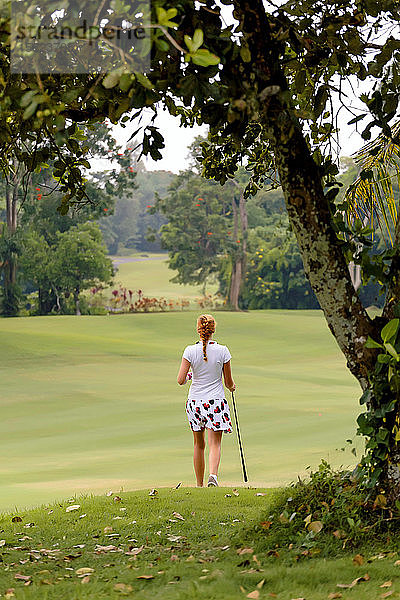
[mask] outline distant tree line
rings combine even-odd
[[[213,180],[202,177],[196,160],[203,140],[199,137],[191,146],[189,168],[178,175],[164,171],[148,172],[129,147],[124,151],[117,145],[106,125],[98,124],[88,131],[87,141],[93,158],[112,158],[117,166],[106,171],[90,172],[86,186],[89,201],[78,209],[60,210],[61,199],[50,173],[58,168],[56,162],[32,174],[27,186],[18,181],[18,164],[13,182],[0,178],[0,239],[1,311],[3,315],[17,315],[22,307],[30,307],[26,298],[32,291],[38,293],[36,314],[86,312],[87,308],[82,292],[93,286],[110,285],[114,272],[109,255],[138,251],[145,252],[168,250],[170,268],[176,271],[172,281],[184,284],[201,284],[205,293],[207,284],[217,281],[220,293],[233,309],[262,309],[268,308],[301,309],[318,308],[318,303],[306,277],[295,237],[291,231],[281,190],[274,181],[246,201],[243,192],[248,180],[247,171],[242,167],[231,182],[223,187]],[[377,285],[360,283],[359,294],[365,305],[381,304]],[[357,167],[351,159],[344,159],[342,178],[344,191],[357,176]],[[383,239],[376,233],[370,250],[372,255],[382,247]]]
[[[171,281],[204,285],[217,279],[220,293],[224,295],[233,309],[265,309],[269,308],[298,309],[318,308],[319,304],[304,273],[303,264],[296,239],[290,227],[282,192],[277,181],[272,181],[254,196],[244,200],[243,192],[248,180],[248,174],[245,168],[240,168],[234,179],[222,187],[216,181],[202,178],[197,159],[203,139],[197,138],[191,148],[191,163],[189,168],[174,178],[166,194],[162,196],[158,194],[154,207],[149,209],[152,214],[162,214],[166,220],[159,230],[162,246],[169,254],[169,266],[178,272]],[[358,292],[365,305],[381,304],[378,285],[370,283],[365,285],[361,282]],[[357,167],[351,159],[344,159],[342,177],[343,182],[342,195],[357,175]],[[371,246],[372,255],[383,243],[378,231]]]

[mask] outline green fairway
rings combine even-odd
[[[135,260],[132,262],[124,262],[130,257],[111,257],[117,261],[122,261],[117,265],[118,271],[115,277],[116,284],[120,283],[124,286],[135,291],[141,288],[145,296],[156,297],[164,297],[169,300],[177,300],[183,298],[193,301],[197,297],[203,297],[202,286],[186,285],[171,283],[170,279],[176,275],[176,271],[167,268],[166,263],[168,256],[167,254],[160,254],[151,253],[147,254],[143,254],[131,255]],[[207,285],[206,292],[213,294],[217,292],[217,284]]]
[[[101,317],[45,317],[0,319],[1,395],[2,416],[0,428],[1,480],[0,510],[28,506],[84,492],[104,493],[107,489],[124,490],[152,487],[193,484],[192,461],[192,435],[186,421],[185,404],[188,388],[177,386],[176,376],[184,346],[195,341],[195,312],[121,315]],[[357,384],[346,370],[345,363],[319,311],[255,311],[250,313],[218,313],[216,340],[228,345],[231,351],[241,429],[251,486],[275,486],[294,479],[309,465],[316,466],[323,456],[335,465],[355,463],[354,456],[337,450],[354,432],[360,392]],[[241,485],[241,469],[235,435],[225,435],[220,478],[222,485]]]

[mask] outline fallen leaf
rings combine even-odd
[[[396,560],[398,561],[395,561],[394,566],[400,566],[400,560]]]
[[[337,588],[338,587],[346,589],[350,589],[354,587],[356,585],[361,582],[368,581],[370,580],[370,577],[367,572],[364,576],[355,579],[349,584],[337,584]]]
[[[358,554],[353,557],[353,564],[355,565],[359,565],[359,566],[363,565],[364,561],[364,559],[363,555],[359,554]]]
[[[113,492],[112,491],[108,491],[106,494],[107,497],[109,497],[113,495]]]
[[[106,526],[103,531],[103,533],[107,534],[112,532],[113,530],[114,529],[110,526]]]
[[[168,535],[167,538],[169,541],[174,542],[178,541],[183,538],[183,536],[175,535]]]
[[[232,492],[235,496],[239,496],[239,494],[237,490],[235,488]]]
[[[126,551],[125,553],[126,555],[135,556],[142,552],[144,545],[140,546],[142,547],[130,547],[129,551]]]
[[[86,584],[90,582],[90,575],[88,575],[84,576],[81,580],[81,584]]]
[[[314,533],[318,533],[322,530],[323,526],[323,523],[320,521],[313,521],[308,524],[308,530],[314,532]]]
[[[152,575],[140,575],[142,576],[138,576],[137,579],[142,579],[149,580],[154,578],[154,576]]]
[[[261,593],[257,590],[253,590],[255,591],[249,593],[249,594],[245,597],[257,600],[259,598],[260,594]]]
[[[265,496],[268,494],[264,493],[256,493],[255,495],[260,497],[261,496]]]
[[[386,598],[390,596],[395,592],[393,591],[388,591],[380,595],[381,598]]]
[[[239,588],[242,593],[246,593],[246,591],[243,586],[240,585]]]
[[[131,585],[123,583],[116,583],[113,588],[114,590],[123,594],[128,594],[132,592],[133,591],[133,587]]]
[[[79,504],[77,505],[72,505],[66,508],[66,512],[68,512],[66,513],[74,511],[79,510],[80,506]]]
[[[254,553],[254,549],[252,548],[241,548],[237,550],[237,554],[240,555],[248,554],[252,554]]]
[[[173,514],[174,517],[183,521],[185,520],[183,516],[177,512],[174,511]]]
[[[265,582],[265,579],[262,579],[257,585],[256,587],[259,589],[263,589],[262,588]]]
[[[31,575],[27,576],[19,573],[16,573],[14,577],[15,579],[20,580],[27,582],[30,581],[32,576]]]
[[[342,598],[342,594],[340,592],[336,592],[334,593],[330,593],[328,597],[329,600],[335,600],[341,598]]]
[[[391,582],[390,580],[385,582],[381,585],[380,584],[380,588],[388,588],[392,586],[392,580]]]
[[[94,551],[97,553],[100,553],[113,551],[117,551],[120,549],[114,545],[109,545],[105,546],[96,544]]]
[[[78,568],[75,572],[78,576],[81,576],[90,574],[94,572],[94,568],[86,567],[80,567],[82,568]]]
[[[286,524],[290,522],[289,521],[285,514],[283,513],[282,512],[279,516],[279,520],[282,524]]]
[[[113,499],[114,502],[120,502],[122,501],[121,497],[117,496],[116,495]]]
[[[262,529],[267,530],[269,529],[272,524],[272,522],[270,521],[263,521],[265,522],[261,522],[260,524],[262,528]]]
[[[177,561],[179,560],[179,556],[175,554],[172,554],[170,558],[171,561]]]
[[[8,588],[5,592],[5,598],[8,599],[15,597],[14,590],[15,592],[15,588]]]
[[[379,494],[376,498],[373,504],[374,509],[379,508],[385,508],[387,504],[386,498],[383,494]]]
[[[246,569],[239,572],[242,574],[254,574],[260,571],[257,569],[252,568],[250,569]]]
[[[154,496],[158,494],[158,491],[156,489],[152,489],[149,493],[149,496]]]
[[[186,558],[186,562],[193,562],[195,559],[196,558],[192,555],[190,555],[190,556]]]
[[[335,530],[332,535],[338,539],[342,539],[345,535],[345,533],[341,530]]]
[[[6,542],[6,540],[0,540],[0,547],[1,547],[5,546]]]

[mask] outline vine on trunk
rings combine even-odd
[[[381,331],[381,342],[375,341],[369,336],[365,347],[380,349],[374,369],[370,375],[369,387],[365,390],[360,399],[360,405],[366,405],[367,410],[359,415],[357,421],[358,425],[357,434],[367,438],[365,447],[366,451],[359,464],[357,469],[359,477],[365,481],[367,487],[371,489],[378,489],[390,499],[398,497],[398,493],[400,489],[400,471],[399,467],[400,447],[400,361],[399,318],[394,318],[385,324]]]

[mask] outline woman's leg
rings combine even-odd
[[[204,458],[205,440],[205,430],[201,431],[193,431],[194,441],[194,458],[193,458],[195,474],[196,475],[197,487],[203,487],[203,483],[205,464]]]
[[[210,474],[217,475],[220,461],[221,451],[221,447],[222,431],[213,431],[212,429],[208,429],[209,459],[209,470]]]

